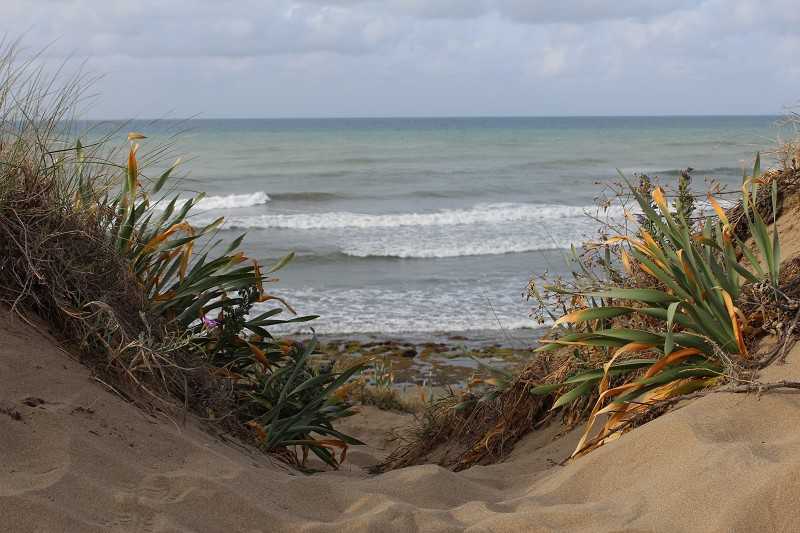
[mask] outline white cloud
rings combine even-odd
[[[66,57],[87,58],[90,70],[107,74],[97,89],[105,95],[93,110],[93,115],[159,115],[172,109],[175,113],[238,116],[446,114],[564,114],[774,112],[800,98],[796,63],[800,14],[793,0],[620,0],[613,2],[594,0],[314,0],[58,0],[43,1],[2,0],[0,14],[5,28],[24,33],[24,42],[31,51],[53,41],[44,56],[55,65]]]

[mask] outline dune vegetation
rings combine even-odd
[[[681,401],[717,391],[746,392],[800,387],[794,382],[759,383],[758,371],[785,357],[797,339],[796,325],[800,314],[800,281],[795,260],[781,263],[781,244],[775,220],[780,216],[784,199],[797,192],[800,181],[796,144],[781,147],[779,168],[762,173],[758,154],[751,171],[745,173],[740,191],[716,192],[739,195],[725,210],[713,193],[698,198],[691,192],[689,172],[683,172],[671,195],[645,175],[631,181],[623,175],[615,196],[625,207],[625,220],[602,223],[599,240],[585,243],[581,251],[574,251],[572,278],[534,281],[530,288],[537,320],[554,324],[529,365],[519,375],[495,375],[483,389],[449,396],[434,403],[406,436],[406,443],[373,470],[378,472],[432,461],[456,470],[502,460],[525,434],[559,420],[564,432],[582,425],[581,435],[572,457],[582,455],[665,413]]]
[[[0,300],[19,315],[43,318],[62,341],[112,390],[147,409],[176,419],[190,412],[213,428],[231,433],[302,468],[310,451],[334,468],[345,458],[348,446],[361,442],[334,429],[334,420],[351,414],[350,404],[333,393],[362,368],[357,364],[337,372],[308,364],[316,342],[297,343],[273,337],[268,329],[276,324],[310,321],[313,316],[283,318],[292,308],[267,290],[272,274],[289,262],[292,256],[266,268],[239,250],[244,234],[229,244],[216,237],[223,218],[198,228],[190,218],[203,194],[189,197],[177,192],[177,163],[163,165],[170,147],[154,146],[141,155],[147,139],[143,133],[130,132],[122,149],[112,144],[122,131],[88,143],[82,139],[74,118],[87,88],[80,77],[68,80],[47,77],[42,70],[19,58],[13,45],[5,48],[0,59]],[[251,313],[255,304],[273,305],[265,311]]]

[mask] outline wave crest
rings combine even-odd
[[[265,204],[271,200],[266,193],[259,191],[259,192],[244,194],[236,194],[221,196],[209,196],[202,199],[197,206],[200,209],[232,209],[255,206]]]
[[[482,205],[466,209],[450,209],[427,213],[370,214],[347,212],[309,213],[295,214],[273,214],[228,217],[225,225],[229,228],[250,229],[262,229],[275,228],[305,230],[317,230],[355,228],[361,229],[433,226],[453,226],[487,224],[501,224],[526,221],[545,221],[569,218],[583,217],[588,210],[593,211],[595,207],[536,204],[499,203]]]

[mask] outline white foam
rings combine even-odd
[[[270,201],[270,197],[265,193],[260,191],[258,192],[243,194],[235,194],[220,196],[208,196],[204,198],[196,205],[196,209],[203,210],[226,209],[234,209],[265,204]],[[181,207],[188,199],[183,200],[179,200],[176,204]],[[159,204],[158,208],[164,209],[167,204]]]
[[[248,207],[265,204],[270,201],[270,197],[262,191],[246,194],[219,196],[209,196],[201,200],[197,206],[201,209],[234,209],[242,207]]]
[[[375,288],[321,289],[307,288],[281,291],[281,295],[289,300],[300,314],[308,313],[319,314],[320,318],[304,324],[289,324],[274,327],[275,332],[314,328],[317,333],[333,333],[344,334],[377,332],[386,333],[492,330],[509,330],[541,327],[534,320],[527,317],[529,306],[521,297],[524,280],[517,282],[509,281],[500,285],[478,286],[471,284],[445,284],[435,291],[417,289],[397,290]],[[258,313],[270,308],[270,304],[256,304],[252,313]],[[491,302],[485,294],[491,294]]]
[[[226,219],[226,226],[230,228],[278,228],[303,230],[357,228],[389,228],[429,226],[449,226],[487,224],[498,224],[528,221],[551,221],[567,218],[583,217],[587,211],[595,211],[596,207],[573,206],[542,204],[498,203],[478,205],[467,209],[449,209],[428,213],[371,214],[345,212],[310,213],[294,214],[271,214],[248,216],[231,216]]]
[[[562,234],[555,238],[549,235],[533,235],[525,237],[477,239],[451,239],[444,243],[437,239],[431,239],[421,234],[416,240],[405,240],[397,242],[361,242],[344,247],[341,253],[354,257],[437,258],[490,255],[498,255],[560,249],[568,249],[573,245],[578,246],[587,239],[583,234],[572,232],[568,235],[563,235],[563,229]]]

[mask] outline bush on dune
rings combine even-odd
[[[335,468],[344,458],[348,445],[362,443],[333,429],[333,421],[352,412],[333,392],[359,370],[358,366],[338,373],[314,369],[307,361],[316,344],[281,341],[269,334],[270,327],[287,322],[305,322],[316,317],[280,318],[289,305],[266,290],[271,274],[286,265],[291,255],[267,270],[238,250],[244,234],[227,245],[216,237],[223,219],[195,228],[190,218],[202,195],[187,199],[162,192],[171,189],[177,163],[151,177],[140,161],[138,142],[145,142],[143,134],[131,133],[123,162],[110,147],[109,136],[88,145],[69,140],[74,108],[81,99],[83,86],[78,78],[60,86],[17,56],[12,45],[0,57],[0,300],[22,315],[29,312],[40,317],[79,352],[82,360],[119,393],[146,407],[174,413],[183,407],[301,466],[309,450]],[[275,305],[261,314],[251,314],[254,304]],[[156,147],[150,154],[156,157],[163,151]]]
[[[776,226],[768,227],[780,214],[783,198],[798,191],[800,172],[795,159],[787,158],[783,168],[762,174],[758,157],[752,172],[744,178],[740,200],[725,212],[711,195],[707,197],[712,215],[697,217],[696,203],[688,186],[689,172],[682,174],[672,206],[664,190],[643,176],[638,184],[625,183],[617,194],[634,200],[641,215],[626,214],[626,224],[602,223],[600,242],[586,243],[581,252],[575,251],[572,277],[541,285],[532,282],[530,294],[538,303],[537,318],[544,323],[548,318],[555,323],[532,360],[521,373],[486,391],[446,398],[429,407],[416,427],[406,435],[406,443],[374,469],[378,472],[433,461],[456,470],[503,460],[521,437],[558,419],[564,424],[559,434],[584,424],[574,456],[584,454],[667,411],[680,400],[715,391],[747,392],[786,387],[800,388],[800,383],[758,383],[757,371],[786,355],[797,338],[797,323],[800,316],[800,260],[781,263],[780,241]],[[763,354],[760,340],[769,334],[778,340]]]
[[[751,329],[756,317],[746,317],[740,306],[747,299],[757,299],[760,309],[778,308],[789,303],[779,289],[780,245],[776,224],[770,232],[766,219],[772,219],[778,208],[778,180],[761,174],[758,156],[752,174],[744,178],[741,203],[748,234],[753,237],[754,251],[736,235],[727,216],[712,195],[707,197],[716,214],[694,223],[685,211],[673,210],[660,187],[652,188],[651,200],[630,184],[629,189],[644,215],[636,236],[620,235],[606,240],[605,246],[615,246],[628,279],[639,279],[638,288],[608,282],[588,291],[570,292],[578,307],[556,320],[556,326],[573,323],[573,328],[544,343],[541,352],[568,345],[602,352],[602,366],[576,373],[562,382],[542,385],[531,390],[535,395],[563,391],[553,406],[569,405],[581,396],[597,395],[589,420],[575,453],[581,453],[620,435],[620,428],[627,428],[632,419],[647,411],[649,405],[730,380],[738,367],[750,360],[745,330]],[[767,186],[772,203],[767,217],[756,209],[760,187]],[[590,440],[590,431],[600,415],[609,415],[599,434]],[[651,354],[649,358],[630,358],[637,353]],[[581,308],[581,302],[592,304]]]

